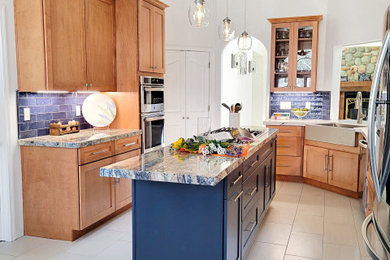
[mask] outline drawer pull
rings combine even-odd
[[[291,165],[277,165],[277,167],[291,167]]]
[[[108,152],[108,150],[106,149],[103,150],[95,152],[92,152],[91,155],[96,155]]]
[[[236,180],[232,182],[232,185],[236,185],[242,178],[242,175],[240,175]]]
[[[133,143],[129,143],[122,146],[124,147],[128,147],[136,144],[136,142],[131,142]]]
[[[234,202],[238,202],[236,201],[243,195],[243,191],[241,191],[233,200]]]
[[[252,221],[254,222],[250,222],[245,230],[245,231],[249,231],[251,233],[254,229],[255,228],[257,223],[255,222],[257,221]]]
[[[254,167],[256,165],[257,161],[256,159],[250,166],[250,168]]]
[[[290,130],[279,130],[280,133],[292,133],[292,131]]]
[[[291,146],[289,145],[277,145],[277,147],[284,148],[291,148]]]
[[[250,198],[251,197],[256,193],[257,189],[257,187],[254,187],[250,193],[249,194]]]

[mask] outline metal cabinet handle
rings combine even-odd
[[[236,201],[243,195],[243,191],[241,191],[233,200],[234,202],[238,202]]]
[[[254,229],[255,228],[257,223],[255,222],[257,221],[252,221],[254,222],[250,222],[245,230],[245,231],[249,231],[251,233]],[[249,227],[251,228],[248,228]]]
[[[367,149],[368,145],[367,147],[367,141],[363,139],[361,139],[360,141],[359,139],[359,144],[362,148]]]
[[[91,155],[95,155],[108,152],[108,150],[106,149],[103,150],[95,152],[92,152]]]
[[[277,145],[277,147],[286,148],[291,148],[291,146],[289,145]]]
[[[289,130],[279,130],[280,133],[290,133],[293,131]]]
[[[122,146],[127,147],[137,144],[135,143],[137,142],[131,142],[133,143],[129,143]]]
[[[373,223],[373,213],[367,216],[367,218],[363,221],[362,228],[362,235],[364,242],[366,245],[367,250],[369,254],[373,260],[381,260],[381,257],[377,254],[369,241],[367,234],[368,229],[369,225]]]
[[[85,83],[85,87],[88,87],[90,85],[87,83]]]
[[[276,165],[276,167],[291,167],[291,165]]]
[[[383,68],[386,56],[390,46],[390,32],[387,31],[383,45],[380,53],[378,59],[377,64],[372,82],[371,94],[370,98],[368,114],[369,120],[368,128],[369,127],[368,135],[369,145],[370,159],[373,179],[378,201],[380,200],[387,181],[380,183],[378,173],[378,164],[376,156],[375,137],[376,133],[374,132],[375,128],[376,103],[377,99],[377,95],[380,82],[381,73]],[[381,176],[381,179],[386,180],[387,178],[389,176]]]
[[[257,187],[254,187],[250,193],[249,194],[250,197],[252,197],[255,193],[257,191]]]
[[[232,185],[236,185],[242,178],[242,175],[240,175],[236,180],[232,182]]]
[[[328,156],[329,155],[324,155],[324,171],[327,171],[326,165],[327,166],[326,160]]]
[[[258,161],[256,159],[250,166],[250,168],[254,167]]]
[[[185,119],[185,117],[182,117],[182,119]]]

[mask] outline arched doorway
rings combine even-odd
[[[251,64],[255,64],[255,68],[253,72],[249,72],[245,74],[239,72],[239,68],[232,68],[232,54],[234,55],[240,53],[237,43],[237,39],[230,41],[225,47],[222,53],[222,66],[221,101],[229,105],[229,106],[234,103],[242,103],[241,118],[241,126],[249,126],[254,125],[258,126],[262,125],[264,120],[268,118],[268,105],[269,91],[267,85],[267,79],[268,71],[267,67],[268,55],[265,46],[257,39],[252,36],[253,44],[251,50],[246,52],[247,62],[251,61]],[[221,107],[221,126],[228,126],[229,116],[227,109]]]

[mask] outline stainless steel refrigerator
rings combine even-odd
[[[385,24],[386,31],[381,50],[372,82],[372,86],[370,94],[370,100],[368,116],[369,120],[368,145],[369,152],[368,161],[371,172],[376,194],[372,212],[364,221],[362,227],[362,235],[367,247],[368,252],[373,259],[390,259],[390,157],[390,93],[390,63],[390,6],[386,13]]]

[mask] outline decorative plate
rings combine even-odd
[[[85,119],[88,123],[95,127],[105,127],[111,124],[114,120],[116,116],[117,111],[116,106],[113,100],[109,97],[103,94],[92,94],[87,97],[83,103],[82,108],[82,112]]]

